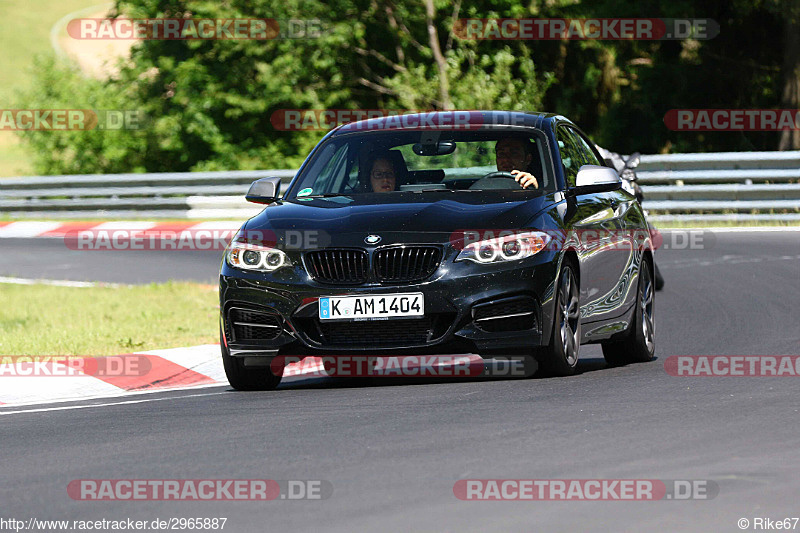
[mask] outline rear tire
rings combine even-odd
[[[279,375],[275,375],[271,366],[261,367],[244,367],[242,358],[237,358],[230,356],[229,352],[225,345],[224,339],[221,339],[221,352],[225,373],[230,385],[236,390],[245,391],[260,391],[273,390],[277,388],[281,381],[283,372],[281,367]]]
[[[612,366],[617,366],[631,363],[652,361],[655,353],[654,320],[654,303],[655,285],[652,272],[651,260],[644,260],[640,272],[637,294],[637,300],[631,329],[626,339],[619,341],[602,343],[603,354],[607,363]]]
[[[539,350],[537,359],[542,373],[548,376],[567,376],[575,373],[579,354],[581,336],[580,327],[579,285],[577,280],[576,267],[569,261],[565,260],[557,281],[553,328],[549,345]]]

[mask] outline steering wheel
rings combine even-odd
[[[511,179],[516,181],[516,177],[509,172],[501,171],[497,171],[487,174],[480,179]]]
[[[494,180],[509,179],[515,182],[518,187],[523,188],[516,180],[516,176],[509,172],[501,171],[497,171],[487,174],[473,183],[470,189],[509,189],[509,187],[503,186],[491,186],[488,182],[493,182],[498,183]]]

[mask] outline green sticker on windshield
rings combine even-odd
[[[312,194],[313,190],[312,188],[305,188],[298,192],[297,194],[298,198],[300,196],[307,196],[311,194]]]

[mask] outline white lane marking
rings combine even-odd
[[[108,221],[110,222],[105,222],[91,228],[91,231],[106,230],[147,230],[157,226],[158,222],[136,221]]]
[[[147,403],[174,399],[191,398],[218,395],[226,394],[226,392],[197,394],[178,396],[172,396],[164,398],[147,398],[135,400],[128,400],[124,401],[98,404],[67,406],[41,408],[12,411],[0,411],[0,416],[29,413],[34,413],[58,411],[84,409],[98,407],[104,407]]]
[[[659,268],[667,270],[686,268],[698,266],[711,266],[723,264],[732,264],[757,263],[777,261],[785,261],[787,260],[796,261],[800,260],[800,254],[793,256],[760,256],[756,257],[736,255],[726,255],[722,257],[711,260],[689,259],[677,261],[663,262],[659,262]]]
[[[0,283],[27,285],[35,285],[40,284],[45,285],[67,287],[80,288],[101,287],[118,288],[123,285],[113,283],[93,282],[62,280],[34,279],[0,276]]]
[[[194,231],[203,229],[212,230],[238,230],[242,226],[242,222],[238,221],[208,221],[192,225],[188,228]]]
[[[172,387],[173,388],[160,388],[148,390],[128,391],[118,388],[114,392],[107,394],[99,394],[87,396],[47,399],[40,399],[14,403],[5,402],[7,405],[0,405],[0,409],[7,408],[29,407],[39,405],[59,404],[71,402],[80,402],[94,400],[103,400],[121,398],[128,396],[151,394],[155,394],[165,392],[175,392],[183,390],[191,390],[223,386],[229,386],[227,381],[218,383],[209,383],[197,385]],[[62,379],[49,377],[46,379]]]
[[[70,373],[69,369],[62,364],[50,363],[44,366],[51,368],[54,375],[24,375],[32,370],[24,369],[20,363],[10,363],[1,365],[2,371],[0,378],[0,401],[9,406],[16,406],[22,404],[46,404],[54,398],[71,398],[78,400],[88,396],[111,397],[119,396],[122,389],[93,376],[77,372]]]
[[[187,391],[223,387],[230,389],[230,385],[226,382],[179,387],[171,389],[159,389],[140,391],[123,391],[119,393],[79,398],[69,398],[47,401],[35,401],[28,404],[0,405],[0,409],[5,408],[16,408],[30,406],[72,402],[82,402],[101,399],[101,400],[116,399],[122,397],[174,392],[183,390]],[[69,410],[132,404],[167,400],[228,394],[228,391],[214,393],[192,394],[159,398],[146,398],[135,400],[128,400],[97,404],[23,409],[11,411],[0,411],[0,416],[6,415]],[[293,376],[283,382],[290,384],[301,384],[307,381],[314,382],[315,375],[306,378]]]
[[[60,222],[49,222],[27,221],[21,222],[14,222],[0,228],[0,238],[25,238],[36,237],[42,234],[56,229],[63,224]]]
[[[740,233],[751,232],[800,232],[800,226],[788,226],[774,227],[766,226],[762,227],[756,226],[745,226],[743,227],[708,227],[686,228],[656,228],[662,232],[688,232],[707,231],[721,233],[731,233],[736,232]]]
[[[763,258],[754,257],[750,257],[752,258],[744,258],[732,259],[727,261],[728,264],[733,264],[752,263],[763,262]]]

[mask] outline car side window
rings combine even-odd
[[[562,127],[558,129],[558,148],[560,153],[562,165],[567,184],[570,188],[575,186],[577,174],[579,169],[584,164],[584,158],[581,149],[576,145],[572,134],[567,128]]]
[[[348,155],[348,145],[344,145],[337,153],[334,157],[335,162],[330,171],[328,179],[329,183],[326,192],[340,192],[347,177],[348,164],[349,160]]]
[[[588,142],[581,134],[576,131],[571,131],[581,149],[582,153],[583,153],[586,164],[602,166],[606,166],[597,156],[590,146]]]
[[[336,149],[326,162],[319,172],[314,183],[314,194],[321,194],[335,192],[339,192],[343,187],[347,177],[348,155],[348,144],[344,143]]]

